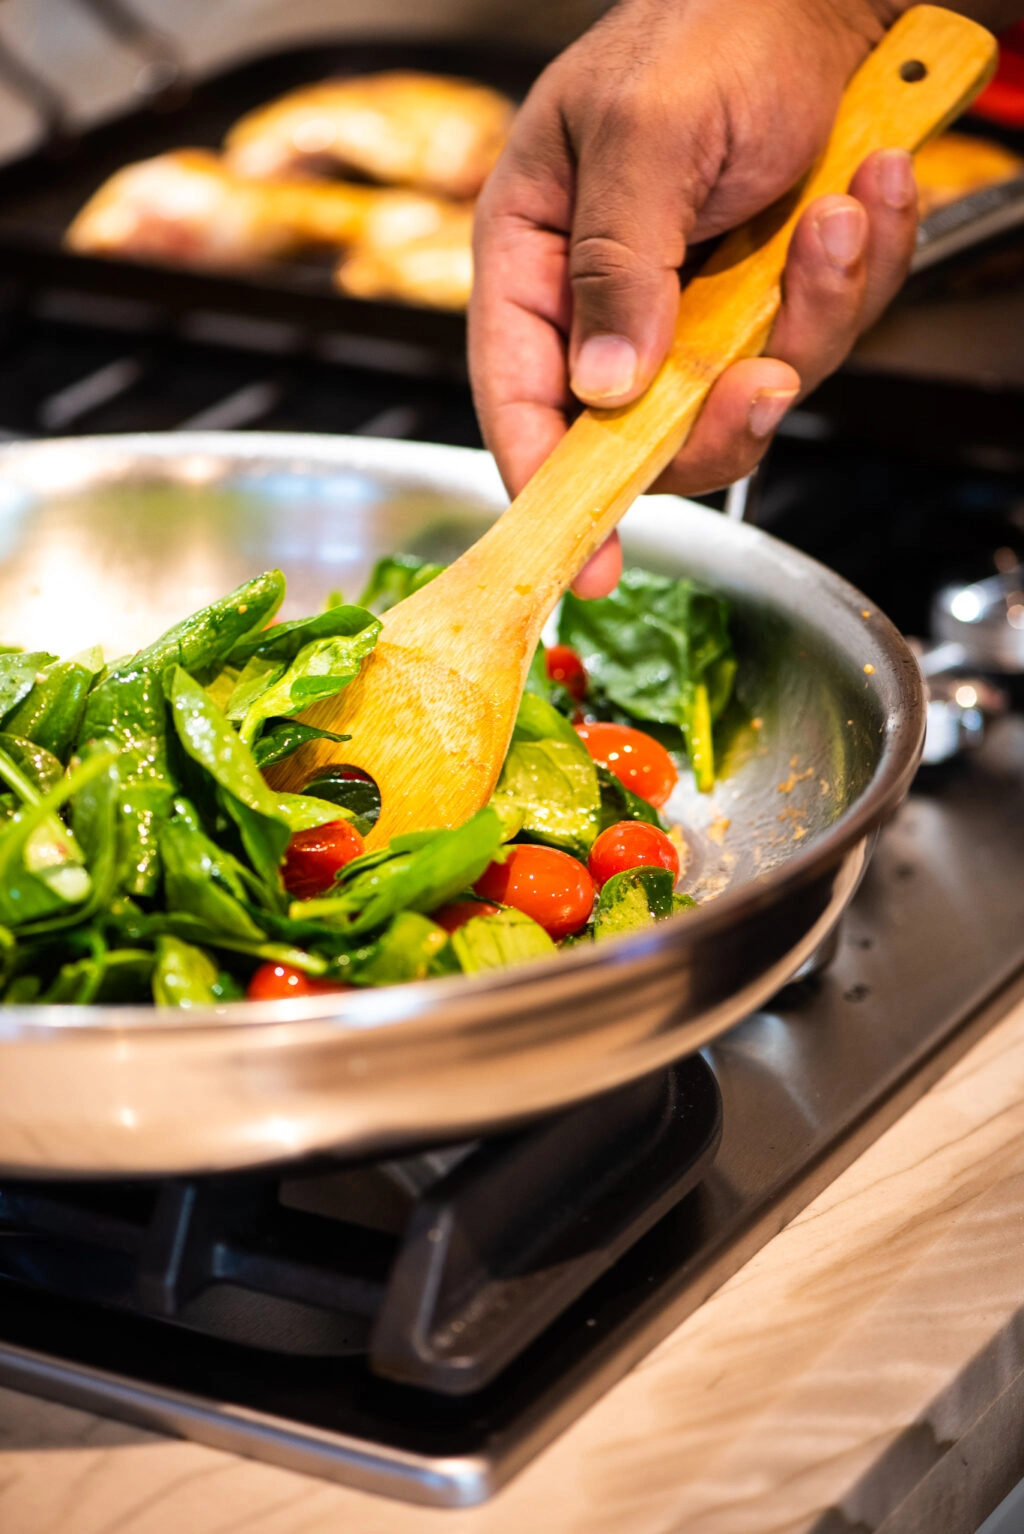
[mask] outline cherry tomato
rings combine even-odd
[[[282,872],[285,887],[290,894],[299,899],[313,898],[331,888],[338,870],[365,852],[364,840],[348,821],[338,820],[295,833],[290,839],[284,861]]]
[[[343,982],[331,982],[313,979],[291,966],[269,963],[263,964],[255,971],[247,987],[246,998],[252,1001],[266,1001],[311,996],[317,994],[353,990],[351,986]]]
[[[680,867],[677,848],[668,836],[658,828],[636,821],[622,821],[608,828],[597,838],[590,852],[588,867],[596,885],[600,887],[616,874],[641,866],[667,869],[677,879]]]
[[[510,906],[531,917],[556,941],[582,929],[590,916],[594,899],[594,886],[588,871],[575,859],[563,852],[542,846],[522,845],[510,847],[505,863],[492,863],[475,885],[475,891],[486,899]]]
[[[575,725],[576,730],[593,759],[615,774],[626,787],[655,806],[661,806],[668,800],[678,780],[678,772],[668,751],[650,735],[631,727],[608,722]]]
[[[496,915],[500,911],[498,906],[483,901],[463,900],[450,903],[432,913],[431,919],[449,933],[453,933],[475,917]]]
[[[574,699],[581,702],[587,695],[587,677],[584,665],[578,653],[570,645],[556,644],[547,648],[545,654],[547,675],[553,681],[561,684]]]

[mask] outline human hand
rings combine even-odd
[[[679,272],[689,247],[744,222],[795,184],[825,145],[843,87],[902,6],[878,0],[625,0],[542,74],[522,109],[510,141],[481,198],[476,230],[477,280],[470,312],[470,366],[481,427],[511,493],[516,494],[562,436],[579,402],[606,406],[629,402],[646,388],[670,344],[678,302]],[[911,156],[895,149],[874,155],[859,170],[846,196],[822,197],[808,209],[794,236],[784,279],[783,304],[765,357],[739,362],[719,378],[687,443],[655,488],[693,496],[732,482],[757,465],[785,411],[833,370],[896,293],[908,268],[916,232],[916,199]],[[612,589],[622,565],[615,538],[582,571],[574,589],[586,597]]]

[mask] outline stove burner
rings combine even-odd
[[[161,1320],[210,1337],[270,1352],[327,1358],[366,1353],[371,1374],[446,1395],[468,1395],[488,1384],[704,1176],[722,1134],[719,1093],[713,1075],[700,1057],[513,1134],[383,1164],[133,1184],[0,1183],[0,1279]]]

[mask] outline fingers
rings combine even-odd
[[[896,149],[871,156],[855,175],[850,196],[820,198],[803,216],[792,241],[784,279],[784,300],[768,347],[772,355],[790,363],[801,376],[803,394],[809,392],[841,363],[862,331],[875,322],[903,282],[914,250],[917,223],[916,193],[910,156]]]
[[[569,257],[572,310],[569,361],[572,393],[585,404],[608,407],[632,401],[648,385],[671,342],[679,296],[679,269],[686,255],[686,236],[694,221],[694,198],[685,187],[674,185],[670,167],[659,166],[654,138],[634,125],[628,130],[611,114],[580,155]],[[623,155],[622,142],[646,145],[646,152]]]
[[[776,359],[758,358],[739,362],[725,372],[715,384],[682,452],[654,485],[653,490],[691,496],[722,488],[749,474],[760,461],[781,418],[800,395],[801,376],[789,365]]]
[[[570,320],[567,268],[567,238],[520,211],[529,195],[514,183],[485,190],[477,218],[475,234],[476,279],[468,317],[468,352],[474,400],[484,440],[492,451],[510,495],[516,495],[565,432],[573,402],[568,383],[566,343]]]
[[[606,596],[615,588],[621,575],[623,566],[621,546],[618,534],[614,532],[585,565],[571,586],[574,594],[583,599],[591,599]]]
[[[859,335],[877,320],[904,281],[913,252],[917,226],[916,193],[910,156],[896,149],[871,156],[857,172],[848,195],[821,198],[808,209],[795,231],[784,276],[783,303],[768,347],[775,364],[765,359],[732,367],[716,384],[684,449],[654,488],[690,496],[717,489],[752,471],[766,450],[773,433],[789,406],[812,390],[843,361]],[[769,375],[755,370],[785,364],[785,373]]]

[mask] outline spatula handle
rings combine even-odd
[[[906,12],[855,74],[843,97],[830,140],[821,159],[799,188],[754,221],[731,235],[682,293],[673,347],[647,391],[634,403],[613,410],[586,410],[477,549],[496,568],[496,541],[506,545],[510,579],[549,610],[587,558],[610,533],[634,499],[647,488],[683,445],[715,380],[733,361],[762,352],[781,303],[780,285],[791,237],[804,208],[823,194],[845,192],[856,169],[875,149],[900,148],[913,152],[958,116],[991,77],[997,60],[996,40],[982,27],[945,9],[923,4]]]

